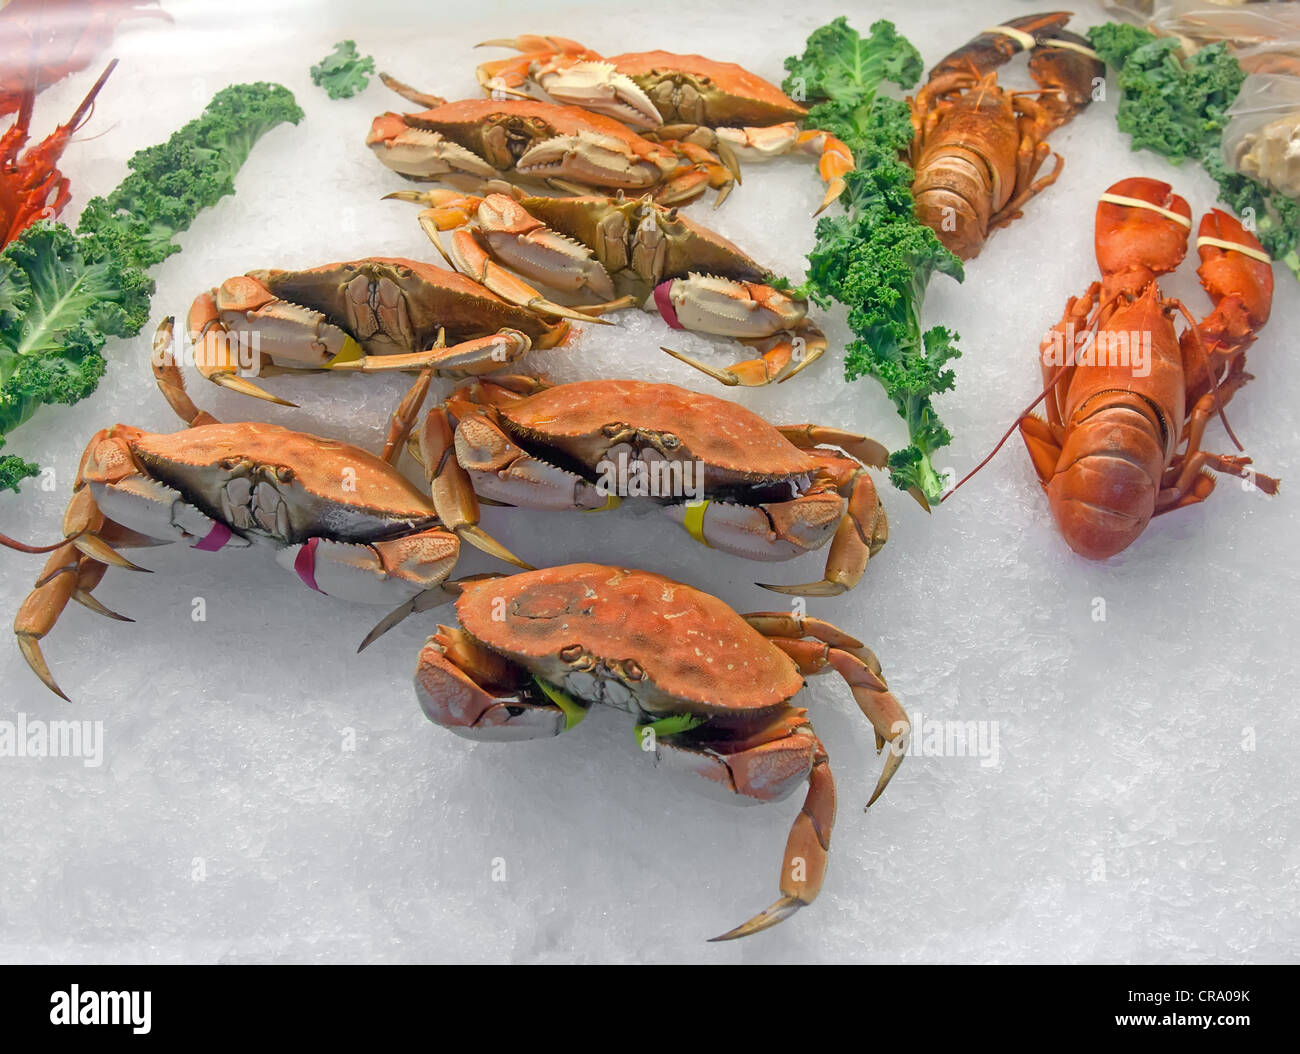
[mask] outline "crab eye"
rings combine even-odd
[[[661,441],[664,446],[669,449],[675,449],[680,446],[680,439],[675,434],[669,433],[664,433],[661,437]]]
[[[619,423],[609,423],[602,427],[602,434],[606,437],[611,438],[619,434],[624,430],[625,426]]]
[[[276,477],[282,482],[290,482],[294,477],[294,472],[292,468],[283,465],[276,470]]]
[[[567,663],[573,663],[580,659],[584,653],[583,647],[577,643],[566,647],[560,651],[560,658]]]
[[[631,681],[640,681],[644,676],[644,672],[641,666],[635,660],[629,659],[622,664],[622,671],[624,679]]]

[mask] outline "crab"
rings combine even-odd
[[[517,179],[569,193],[623,190],[652,193],[663,204],[682,204],[695,200],[711,187],[718,189],[717,205],[730,193],[735,176],[718,157],[696,142],[653,143],[613,119],[577,107],[521,99],[484,99],[453,102],[422,93],[382,73],[383,82],[407,99],[427,108],[415,114],[384,113],[373,120],[366,142],[385,165],[412,180],[437,180],[462,190],[498,189]]]
[[[109,566],[144,572],[118,550],[182,542],[203,553],[229,548],[269,550],[279,564],[316,592],[356,602],[387,606],[423,594],[445,580],[457,563],[461,537],[520,567],[529,567],[476,527],[454,530],[441,524],[431,497],[417,489],[394,466],[431,384],[431,370],[423,372],[394,413],[385,449],[380,457],[355,446],[261,422],[221,423],[191,402],[171,351],[173,320],[166,319],[156,335],[153,368],[160,391],[188,428],[170,435],[119,424],[95,433],[82,454],[60,542],[44,547],[26,546],[0,534],[0,544],[28,553],[52,553],[34,587],[21,606],[14,623],[19,648],[30,667],[50,690],[67,699],[50,672],[39,643],[52,629],[70,599],[108,618],[132,621],[104,606],[92,593]]]
[[[845,681],[875,731],[878,749],[890,747],[869,806],[877,800],[902,762],[911,725],[905,710],[890,692],[874,654],[859,641],[827,622],[780,611],[740,615],[716,597],[657,574],[587,563],[556,567],[455,585],[458,628],[441,625],[420,651],[414,683],[422,709],[432,721],[470,740],[513,741],[556,736],[575,727],[595,702],[623,710],[635,718],[638,745],[660,765],[703,778],[699,785],[733,801],[777,802],[807,781],[807,794],[788,839],[780,879],[781,897],[768,908],[713,940],[729,940],[760,932],[784,920],[817,897],[824,875],[836,803],[828,756],[802,709],[791,705],[806,676],[835,670]]]
[[[602,196],[549,197],[497,194],[479,197],[446,190],[396,192],[387,196],[430,206],[420,213],[420,223],[449,265],[507,300],[543,314],[594,314],[652,303],[670,327],[735,338],[762,350],[760,355],[720,370],[669,348],[662,350],[725,384],[755,386],[792,378],[826,351],[826,337],[806,319],[807,303],[770,286],[772,275],[726,238],[648,197]],[[601,299],[599,303],[562,308],[504,268],[508,267],[558,292]],[[446,248],[438,233],[452,232]]]
[[[800,585],[768,585],[764,588],[792,595],[834,596],[855,587],[889,535],[886,514],[864,465],[883,466],[888,458],[884,446],[862,436],[810,424],[776,427],[736,403],[671,385],[627,380],[597,380],[551,386],[534,376],[506,376],[467,384],[428,414],[416,436],[419,460],[434,473],[433,496],[442,523],[454,528],[477,523],[477,495],[494,502],[534,509],[595,510],[614,508],[625,494],[650,495],[698,542],[722,551],[761,561],[784,561],[830,545],[823,580]]]
[[[816,156],[827,190],[817,213],[829,206],[845,189],[844,175],[855,167],[852,152],[844,142],[826,131],[800,128],[808,111],[771,83],[736,64],[662,51],[627,53],[606,58],[576,42],[562,37],[526,35],[488,41],[478,46],[508,47],[523,53],[516,57],[481,64],[476,72],[483,89],[494,94],[525,95],[529,85],[538,87],[558,102],[572,104],[617,119],[659,141],[695,144],[715,152],[731,168],[735,161],[761,161],[793,152]]]
[[[550,319],[501,299],[479,284],[451,271],[403,258],[370,258],[299,270],[256,270],[229,279],[193,300],[187,326],[198,369],[208,380],[246,395],[289,406],[239,373],[244,366],[264,375],[295,370],[362,371],[413,371],[431,367],[440,374],[458,377],[501,369],[533,348],[547,349],[562,343],[569,331],[567,321]]]

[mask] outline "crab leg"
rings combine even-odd
[[[417,436],[420,463],[424,466],[435,508],[442,523],[451,531],[485,553],[528,570],[533,569],[479,527],[479,506],[471,476],[462,465],[459,453],[459,432],[446,408],[439,405],[429,411]]]
[[[645,136],[661,141],[677,140],[695,144],[715,151],[725,160],[730,156],[745,162],[764,161],[790,153],[801,153],[818,159],[819,174],[827,186],[825,197],[814,215],[823,211],[841,195],[845,188],[844,176],[855,168],[852,152],[844,142],[827,132],[815,129],[800,129],[794,121],[769,126],[708,128],[694,125],[667,125]]]
[[[881,672],[879,662],[874,653],[864,646],[849,647],[825,641],[823,627],[814,623],[809,626],[818,640],[799,639],[766,633],[765,626],[781,627],[779,620],[786,617],[783,612],[767,612],[743,616],[755,627],[793,659],[803,675],[817,675],[832,669],[848,684],[856,702],[875,730],[878,752],[889,743],[889,754],[874,791],[867,803],[868,808],[878,799],[902,763],[911,729],[910,720],[899,702],[890,692]]]
[[[822,581],[797,585],[758,584],[764,588],[783,594],[811,596],[835,596],[854,588],[862,578],[870,558],[879,553],[888,540],[888,520],[872,480],[863,468],[858,467],[850,471],[847,483],[830,493],[840,493],[847,499],[845,508],[832,539]],[[814,489],[805,498],[818,492]]]
[[[788,709],[765,729],[735,742],[709,725],[686,733],[658,737],[655,742],[655,764],[701,776],[722,793],[765,802],[785,799],[805,778],[809,789],[788,837],[779,883],[781,898],[751,919],[713,940],[731,940],[761,932],[781,922],[815,899],[822,885],[836,808],[835,789],[826,752],[801,709]]]

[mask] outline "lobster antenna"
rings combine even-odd
[[[1229,437],[1240,452],[1245,450],[1233,431],[1226,417],[1226,413],[1220,396],[1217,373],[1211,367],[1208,353],[1205,348],[1200,331],[1193,318],[1181,300],[1175,300],[1175,305],[1182,314],[1195,334],[1195,341],[1208,376],[1215,399],[1218,415]]]
[[[34,546],[23,543],[0,533],[0,545],[13,550],[29,554],[43,554],[55,551],[85,532],[78,533],[64,538],[58,542],[44,546]]]
[[[1020,421],[1032,411],[1053,389],[1065,371],[1073,366],[1073,350],[1070,357],[1056,370],[1048,384],[1036,398],[1017,415],[1013,423],[1005,432],[991,451],[969,472],[940,497],[940,503],[947,500],[955,491],[977,473],[995,457],[1010,436],[1019,426]]]
[[[1023,418],[1027,415],[1050,393],[1066,370],[1074,366],[1074,348],[1071,346],[1066,361],[1055,372],[1042,392],[1018,414],[1014,422],[1002,436],[989,454],[974,468],[940,497],[940,504],[986,465],[997,454]],[[1096,325],[1103,310],[1123,294],[1122,289],[1114,294],[1103,303],[1099,303],[1093,311],[1084,332],[1091,331]]]

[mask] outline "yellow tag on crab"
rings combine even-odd
[[[347,336],[341,349],[324,364],[324,368],[331,368],[341,363],[357,361],[365,356],[364,350],[354,338]]]
[[[684,511],[683,520],[683,526],[697,542],[709,547],[708,543],[703,534],[703,525],[705,513],[710,501],[704,500],[697,503],[688,503]]]

